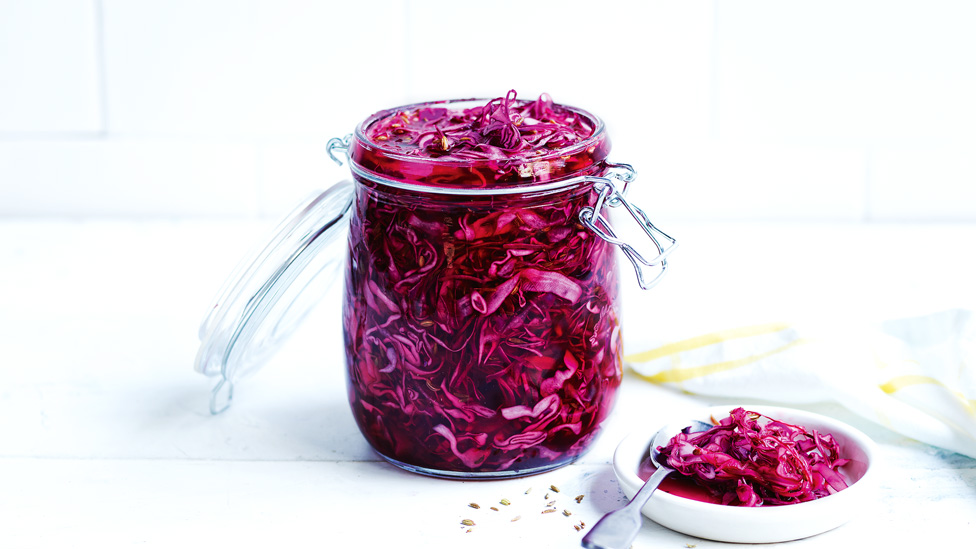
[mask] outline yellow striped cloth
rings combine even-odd
[[[837,321],[816,324],[774,323],[741,327],[669,342],[627,354],[624,359],[639,378],[695,394],[792,403],[835,401],[860,415],[904,435],[976,458],[976,320],[968,310],[949,310],[922,316],[888,321],[872,327],[855,328]],[[641,343],[628,341],[628,350]]]

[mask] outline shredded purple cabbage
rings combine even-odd
[[[499,472],[543,469],[570,462],[586,450],[612,405],[621,377],[620,338],[617,304],[617,272],[613,247],[588,231],[577,219],[581,207],[594,205],[595,195],[589,185],[575,184],[547,193],[468,196],[410,191],[357,176],[356,195],[350,230],[343,317],[350,400],[355,419],[370,444],[384,457],[435,472]],[[505,150],[510,160],[568,138],[576,129],[541,128],[526,138],[527,113],[557,110],[547,99],[514,108],[514,91],[503,100],[493,101],[478,113],[424,110],[409,131],[426,145],[415,149],[419,163],[438,153],[435,135],[462,142],[472,131],[482,133],[478,144],[449,146],[452,156]],[[378,172],[404,174],[420,170],[409,157],[394,157],[372,144],[355,143],[352,160]],[[472,171],[438,167],[437,184],[462,186],[471,180]],[[512,173],[498,163],[477,174],[505,177]],[[470,116],[478,129],[459,130],[451,119]],[[395,114],[379,122],[379,127],[393,128]],[[524,118],[521,125],[504,121],[515,113]],[[601,157],[578,165],[600,168]]]
[[[351,160],[363,172],[385,179],[435,187],[476,188],[520,187],[577,176],[602,175],[610,148],[610,142],[600,119],[582,110],[554,103],[545,93],[534,101],[518,100],[513,90],[504,96],[482,103],[471,100],[455,102],[433,102],[378,112],[366,120],[359,128],[349,150]]]
[[[530,158],[573,145],[592,135],[595,128],[593,121],[574,110],[556,104],[544,93],[536,101],[518,101],[516,90],[511,90],[504,96],[490,101],[485,105],[462,110],[452,110],[437,106],[427,106],[406,110],[398,110],[367,129],[367,137],[387,149],[407,155],[435,158],[447,157],[461,159],[500,159],[513,157]]]
[[[752,506],[792,504],[822,498],[849,486],[838,469],[850,461],[840,457],[838,446],[831,435],[805,431],[802,427],[775,420],[758,413],[738,408],[712,428],[700,433],[679,433],[660,449],[659,462],[692,479],[726,505]]]

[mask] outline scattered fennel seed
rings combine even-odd
[[[510,499],[502,498],[499,503],[503,505],[507,506],[511,505]]]
[[[557,493],[561,491],[554,485],[551,485],[550,488],[552,491]]]
[[[472,520],[469,519],[465,519],[461,521],[461,524],[465,526],[474,526],[475,524],[476,523]]]
[[[542,511],[541,514],[544,514],[556,512],[556,510],[557,509],[549,508]]]
[[[479,505],[476,503],[471,503],[470,502],[469,507],[476,509],[480,509],[480,505]]]
[[[564,509],[563,511],[563,515],[568,517],[569,516],[572,514],[568,509]]]
[[[584,499],[584,495],[580,495],[576,496],[575,501],[578,503],[582,503],[580,502]]]

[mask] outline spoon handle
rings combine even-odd
[[[643,521],[641,511],[653,493],[666,476],[673,472],[669,467],[659,466],[626,506],[605,515],[597,523],[582,540],[582,546],[587,549],[628,549],[640,530]]]

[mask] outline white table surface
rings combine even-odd
[[[615,445],[633,429],[654,429],[660,417],[720,401],[681,394],[626,375],[615,410],[594,448],[577,463],[543,475],[508,481],[467,482],[432,479],[396,470],[376,456],[360,436],[347,406],[338,318],[338,292],[331,294],[265,369],[239,385],[232,408],[218,417],[208,413],[208,395],[213,380],[192,372],[199,323],[217,288],[242,254],[274,224],[266,222],[212,221],[153,222],[0,220],[0,547],[147,547],[245,546],[308,547],[577,547],[583,534],[572,527],[582,521],[591,526],[606,512],[625,503],[609,464]],[[656,339],[700,328],[701,332],[753,322],[829,314],[883,318],[973,304],[975,225],[704,224],[684,223],[666,227],[682,241],[665,282],[645,295],[630,282],[625,289],[624,330]],[[850,422],[878,441],[884,471],[877,499],[849,524],[818,536],[788,543],[796,547],[966,546],[976,533],[976,460],[914,442],[861,419],[831,403],[804,407]],[[727,545],[670,531],[646,519],[634,547],[708,548]],[[559,486],[558,507],[573,512],[541,514],[549,485]],[[459,522],[466,517],[477,523],[470,533]],[[509,508],[496,504],[503,497],[513,501]]]

